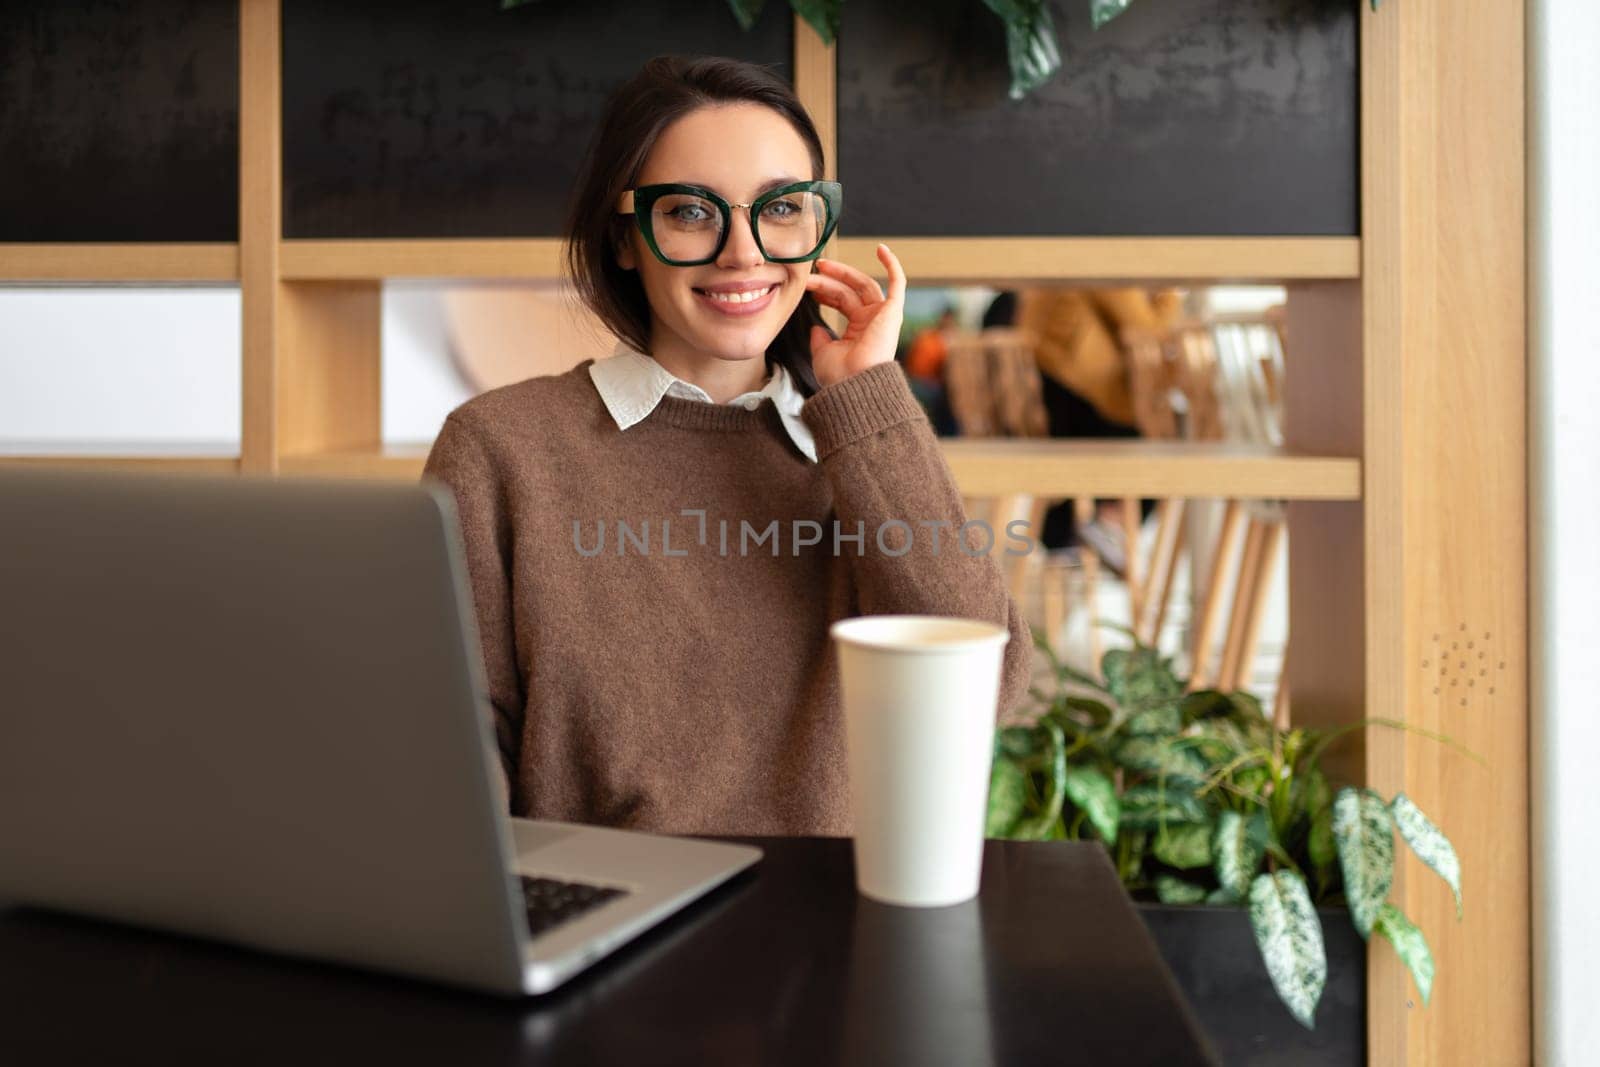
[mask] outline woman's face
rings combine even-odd
[[[664,264],[651,253],[636,225],[630,226],[628,243],[618,252],[622,267],[638,270],[651,308],[651,355],[678,364],[708,357],[726,361],[758,360],[792,314],[805,291],[805,280],[813,268],[810,262],[787,264],[766,261],[754,241],[747,208],[733,209],[726,242],[716,261],[699,266],[677,267]],[[757,103],[701,106],[670,125],[660,135],[644,163],[635,184],[683,183],[706,187],[730,203],[747,204],[772,187],[815,178],[806,144],[782,114]],[[726,294],[767,291],[746,303],[728,301]]]

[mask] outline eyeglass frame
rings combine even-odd
[[[792,183],[770,190],[749,203],[730,203],[706,187],[680,183],[658,183],[625,190],[619,197],[617,210],[619,214],[632,215],[652,254],[667,266],[700,266],[716,261],[724,249],[732,228],[732,211],[736,208],[748,209],[752,236],[765,260],[777,263],[794,263],[815,261],[835,231],[842,208],[842,186],[838,181],[813,180]],[[722,225],[716,246],[708,256],[693,260],[672,260],[663,254],[657,244],[649,219],[655,201],[666,195],[690,195],[700,197],[716,205],[721,213]],[[755,221],[761,208],[784,195],[802,191],[821,194],[827,210],[827,219],[822,235],[815,248],[807,255],[780,258],[769,255],[761,238],[759,224]]]

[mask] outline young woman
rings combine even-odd
[[[983,618],[1009,627],[1000,708],[1012,708],[1026,690],[1032,640],[1002,581],[996,558],[1029,547],[1022,536],[970,523],[931,429],[894,358],[907,280],[896,257],[879,245],[889,293],[860,270],[817,256],[840,216],[840,187],[825,180],[820,138],[789,86],[761,67],[721,58],[653,59],[610,100],[581,173],[567,231],[571,275],[584,300],[621,341],[611,357],[481,394],[449,414],[424,469],[454,492],[463,532],[496,731],[514,814],[668,832],[829,835],[850,833],[844,734],[829,623],[855,614],[920,613]],[[822,322],[818,303],[839,309],[849,324],[838,338]]]

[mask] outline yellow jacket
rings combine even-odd
[[[1172,289],[1153,293],[1140,287],[1092,289],[1062,288],[1023,290],[1019,295],[1016,326],[1035,336],[1037,362],[1042,372],[1091,403],[1105,419],[1131,426],[1135,421],[1126,354],[1120,340],[1121,329],[1132,326],[1157,331],[1171,327],[1181,312],[1181,294]]]

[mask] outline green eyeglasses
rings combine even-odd
[[[714,262],[726,245],[733,208],[748,208],[754,240],[766,261],[784,263],[802,262],[816,259],[836,227],[842,204],[842,186],[834,181],[801,181],[770,190],[748,204],[731,204],[709,189],[698,186],[674,183],[647,185],[623,192],[618,205],[619,214],[633,214],[649,248],[660,261],[670,266],[694,266]]]

